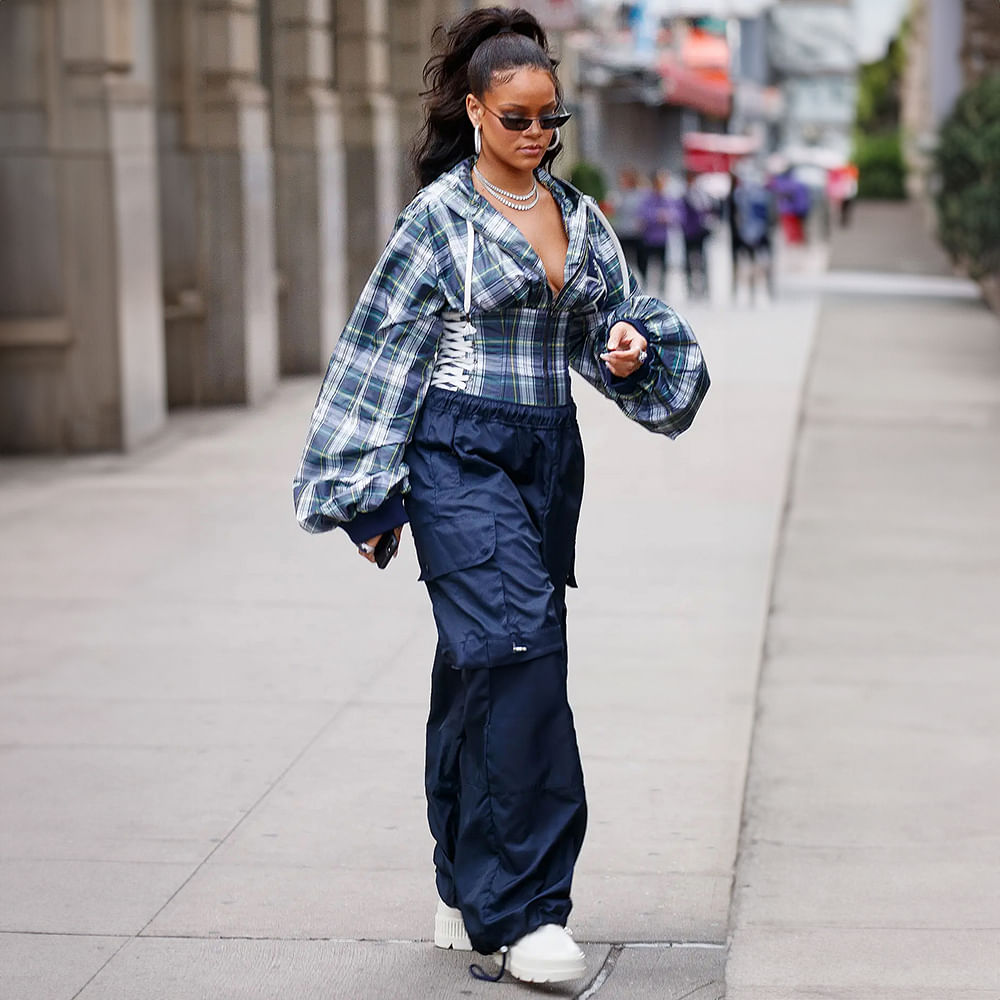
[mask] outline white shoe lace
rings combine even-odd
[[[456,312],[443,313],[443,326],[430,385],[452,391],[463,391],[466,387],[474,366],[475,357],[473,348],[475,329],[468,317]]]

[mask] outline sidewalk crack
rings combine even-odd
[[[589,987],[582,993],[577,996],[575,1000],[591,1000],[596,996],[613,972],[625,946],[620,943],[612,946],[604,962]]]
[[[700,984],[676,999],[677,1000],[684,1000],[695,995],[708,987],[720,985],[715,978],[707,980],[706,982]],[[721,1000],[721,996],[717,999]]]

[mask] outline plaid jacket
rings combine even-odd
[[[573,187],[540,170],[538,175],[561,209],[569,241],[563,290],[554,297],[541,261],[521,232],[473,189],[469,159],[426,186],[400,215],[393,234],[358,301],[333,354],[317,400],[293,491],[297,517],[303,528],[318,533],[344,524],[357,542],[405,521],[399,497],[409,489],[404,453],[430,382],[445,311],[462,311],[468,249],[466,219],[475,227],[471,319],[476,331],[476,366],[465,392],[531,405],[556,406],[569,401],[568,366],[616,403],[627,416],[651,430],[674,437],[690,425],[710,382],[701,353],[688,324],[662,301],[633,291],[627,298],[615,242]],[[627,379],[613,378],[600,358],[611,326],[624,319],[640,329],[650,344],[647,364]]]

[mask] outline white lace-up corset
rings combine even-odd
[[[467,314],[450,311],[442,315],[443,324],[430,385],[452,391],[466,391],[475,364],[474,340],[476,331]]]
[[[470,318],[474,254],[474,228],[471,220],[466,220],[467,232],[467,255],[464,288],[464,308],[462,313],[447,311],[442,314],[443,325],[438,345],[430,386],[453,391],[465,391],[475,363],[474,341],[475,331]]]

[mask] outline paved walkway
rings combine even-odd
[[[247,1000],[525,995],[523,985],[475,983],[466,973],[468,958],[429,947],[434,891],[422,797],[421,743],[433,633],[411,550],[382,575],[354,555],[343,537],[309,537],[292,522],[289,485],[316,385],[312,379],[288,382],[263,409],[179,415],[161,441],[135,456],[0,463],[0,630],[0,996],[7,1000]],[[886,645],[853,659],[877,627],[898,633],[879,607],[864,614],[836,676],[867,684],[862,714],[848,689],[825,705],[806,671],[798,688],[782,689],[775,651],[781,628],[800,639],[818,685],[825,675],[809,649],[839,649],[841,619],[782,611],[794,599],[872,598],[879,563],[851,561],[844,545],[828,545],[827,573],[816,581],[794,547],[808,472],[834,525],[841,511],[823,475],[842,467],[801,454],[777,592],[779,609],[768,624],[773,571],[820,294],[798,257],[803,285],[773,306],[688,308],[710,361],[715,387],[692,431],[674,443],[647,435],[582,386],[577,393],[589,465],[578,565],[581,586],[570,605],[571,680],[591,804],[591,823],[576,882],[573,927],[588,954],[588,982],[538,991],[559,996],[717,1000],[731,936],[728,977],[732,997],[818,996],[827,982],[806,961],[813,939],[786,948],[789,921],[811,933],[809,893],[835,865],[827,854],[761,855],[760,844],[790,839],[778,793],[791,787],[820,805],[837,789],[865,786],[867,804],[885,794],[879,763],[880,691],[892,702],[889,681],[872,679]],[[931,429],[949,442],[930,457],[967,457],[958,501],[940,467],[927,485],[912,471],[928,457],[914,447],[898,455],[887,443],[864,454],[880,479],[879,503],[895,502],[893,471],[927,516],[881,551],[902,568],[895,579],[920,610],[918,637],[964,644],[965,657],[916,663],[913,689],[935,709],[932,746],[959,759],[950,812],[931,823],[934,838],[966,830],[952,872],[974,854],[985,865],[996,829],[993,799],[963,794],[996,758],[985,715],[996,702],[975,650],[996,638],[992,625],[954,635],[962,606],[982,611],[988,544],[972,544],[996,504],[996,469],[972,461],[979,445],[995,447],[997,359],[980,331],[947,355],[963,372],[925,387],[937,340],[923,334],[920,353],[891,314],[863,311],[852,298],[840,304],[870,316],[908,353],[907,380],[866,404],[899,427],[937,401]],[[872,373],[845,384],[874,387],[887,348],[830,355],[828,302],[813,376],[810,413],[836,411],[841,370]],[[893,788],[902,788],[908,751],[926,778],[924,748],[905,717]],[[746,816],[743,809],[762,649],[769,626],[768,654]],[[981,865],[962,877],[980,928],[1000,925],[973,889],[992,877]],[[929,907],[948,885],[946,872],[926,868],[911,895]],[[818,813],[837,845],[862,823],[846,809]],[[868,747],[863,768],[819,733],[859,734],[866,719],[873,730],[848,746]],[[936,559],[933,595],[915,585],[928,559]],[[962,511],[940,539],[931,512]],[[963,684],[944,684],[934,671],[944,663]],[[960,306],[981,331],[982,310],[962,301]],[[804,770],[817,746],[834,756]],[[952,709],[974,704],[985,714],[972,719]],[[738,861],[737,908],[729,911]],[[872,868],[852,868],[862,885]],[[950,750],[955,727],[966,737]]]
[[[134,456],[3,463],[0,491],[0,550],[4,551],[0,791],[5,819],[0,826],[0,995],[6,1000],[363,998],[495,996],[522,988],[475,983],[467,974],[468,958],[428,947],[435,897],[422,794],[422,736],[434,633],[410,547],[384,575],[356,557],[343,537],[309,537],[292,521],[290,486],[317,380],[286,382],[273,402],[259,410],[179,415],[162,441]],[[711,362],[715,387],[693,431],[673,443],[634,427],[586,386],[577,391],[590,466],[578,561],[581,589],[571,597],[572,690],[590,795],[590,829],[576,879],[573,925],[605,997],[718,995],[725,953],[731,885],[773,558],[816,303],[808,298],[753,312],[689,310]]]
[[[862,205],[855,227],[834,242],[828,289],[820,316],[769,623],[734,899],[732,946],[726,974],[729,1000],[984,1000],[1000,997],[1000,618],[1000,324],[948,270],[910,208]],[[868,281],[845,280],[845,273],[867,271]]]

